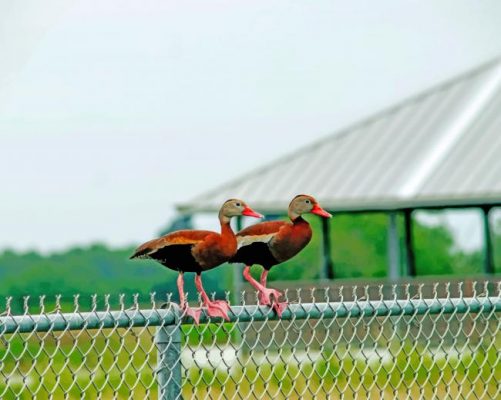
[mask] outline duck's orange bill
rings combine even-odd
[[[331,214],[326,211],[317,204],[315,204],[312,209],[311,212],[311,213],[327,218],[331,218],[332,216]]]
[[[263,218],[264,217],[263,215],[256,212],[249,207],[247,205],[242,212],[242,215],[247,216],[259,218]]]

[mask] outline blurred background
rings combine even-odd
[[[462,278],[494,273],[501,269],[501,179],[501,119],[501,67],[497,57],[501,54],[501,5],[498,1],[382,2],[300,1],[251,2],[211,1],[55,1],[0,2],[0,296],[61,295],[70,302],[72,294],[141,293],[175,291],[175,273],[152,262],[127,260],[136,245],[171,230],[190,227],[218,230],[216,209],[227,197],[241,197],[270,218],[282,218],[293,195],[304,192],[314,195],[334,216],[328,225],[309,217],[315,231],[311,244],[298,257],[272,270],[269,279],[285,286],[322,286],[330,281],[390,279],[395,280],[439,275]],[[207,289],[221,295],[227,290],[240,287],[238,267],[224,266],[204,274]]]

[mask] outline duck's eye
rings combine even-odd
[[[238,207],[242,206],[241,205],[241,203],[237,202],[236,205]]]
[[[307,199],[306,202],[308,204],[312,203],[310,201],[310,200]]]

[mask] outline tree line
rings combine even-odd
[[[115,303],[122,292],[130,302],[134,293],[139,293],[143,301],[147,301],[150,292],[156,292],[160,297],[169,292],[176,293],[176,273],[152,261],[142,260],[128,260],[134,247],[110,248],[103,244],[94,244],[84,247],[76,247],[44,256],[36,251],[22,252],[7,250],[0,253],[0,297],[12,296],[18,299],[27,295],[36,298],[41,295],[52,296],[60,294],[67,303],[76,292],[87,299],[93,294],[111,294]],[[387,276],[387,217],[383,214],[361,214],[357,215],[336,215],[331,222],[332,252],[336,278],[378,278]],[[466,253],[456,248],[451,232],[445,226],[428,226],[416,221],[414,225],[414,233],[417,275],[468,275],[482,273],[482,255],[480,250]],[[306,249],[293,259],[272,269],[268,280],[314,280],[319,278],[322,264],[321,229],[318,219],[310,218],[314,232],[313,239]],[[203,278],[206,289],[220,296],[232,288],[234,272],[232,265],[224,265],[204,274]],[[495,236],[494,244],[497,266],[501,261],[501,236]],[[186,290],[193,296],[196,292],[191,274],[186,274]],[[404,271],[405,257],[401,256],[401,267]],[[399,230],[403,233],[403,222],[399,220]],[[403,239],[401,245],[403,254]]]

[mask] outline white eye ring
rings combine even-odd
[[[306,202],[308,204],[310,204],[310,200],[307,199]]]
[[[240,203],[236,203],[236,206],[239,207],[242,205]]]

